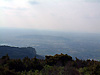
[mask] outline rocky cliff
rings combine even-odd
[[[18,47],[4,46],[0,46],[0,57],[1,57],[7,54],[11,57],[10,58],[18,59],[19,57],[21,59],[28,56],[30,58],[34,58],[35,56],[40,59],[43,59],[43,57],[39,55],[36,54],[36,52],[35,48],[29,47]]]

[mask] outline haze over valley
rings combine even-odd
[[[77,57],[81,59],[94,59],[99,60],[100,58],[100,36],[99,34],[87,33],[80,33],[64,32],[59,32],[51,31],[35,30],[31,30],[25,29],[27,30],[19,29],[8,29],[2,30],[1,28],[0,33],[0,45],[5,45],[21,47],[32,47],[36,49],[37,54],[45,56],[46,55],[53,55],[62,53],[66,54],[66,53],[74,57]]]
[[[4,45],[20,47],[32,47],[36,49],[37,54],[45,56],[46,55],[53,55],[62,53],[71,55],[73,57],[77,57],[81,59],[91,59],[100,60],[100,0],[0,0],[0,45]]]

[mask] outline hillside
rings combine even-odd
[[[18,47],[4,46],[0,46],[0,57],[6,55],[7,54],[11,57],[9,58],[19,59],[17,58],[24,59],[22,58],[29,56],[27,57],[32,58],[36,56],[37,58],[42,59],[43,59],[43,57],[39,55],[36,54],[36,52],[35,48],[29,47]]]
[[[89,60],[81,60],[77,58],[75,59],[77,60],[73,60],[72,57],[66,54],[64,54],[60,53],[62,54],[57,54],[53,56],[45,56],[45,59],[37,59],[36,57],[29,59],[31,58],[26,57],[21,60],[22,59],[10,59],[8,55],[4,56],[3,55],[0,59],[0,75],[100,75],[100,62],[98,61],[87,59]]]

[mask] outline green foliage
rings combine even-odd
[[[94,65],[89,65],[88,67],[84,67],[79,69],[79,72],[84,75],[100,75],[100,62],[97,63],[96,61],[97,64],[94,63]],[[91,60],[91,62],[92,62],[92,61]]]
[[[13,70],[9,70],[8,68],[0,66],[0,75],[16,75],[15,71]]]
[[[68,61],[72,61],[72,57],[67,55],[66,53],[65,55],[61,53],[60,55],[56,54],[55,56],[44,56],[46,57],[45,61],[46,59],[46,64],[53,66],[54,65],[60,65],[65,66],[65,65]]]
[[[45,65],[43,69],[41,70],[41,74],[44,75],[63,75],[64,67],[53,66]]]
[[[53,56],[46,56],[46,59],[45,60],[41,59],[38,59],[35,57],[31,59],[27,57],[25,57],[25,58],[21,60],[22,59],[10,59],[8,55],[4,56],[1,58],[0,59],[0,75],[100,75],[100,63],[99,61],[89,60],[90,59],[86,60],[81,60],[77,58],[75,59],[77,60],[72,60],[72,57],[66,54],[57,54]]]

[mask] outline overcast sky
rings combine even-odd
[[[59,31],[81,32],[85,32],[100,33],[100,0],[0,0],[0,28],[25,28],[34,29],[51,30]]]

